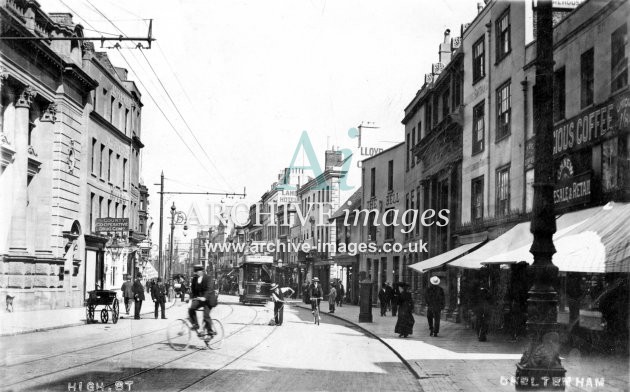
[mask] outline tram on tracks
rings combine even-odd
[[[245,255],[242,264],[239,265],[239,302],[246,304],[266,304],[270,297],[271,277],[271,270],[273,263],[273,257],[260,255]]]

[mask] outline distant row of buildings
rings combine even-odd
[[[402,142],[362,162],[362,186],[346,201],[339,200],[339,180],[344,174],[339,165],[327,165],[324,173],[313,179],[294,169],[286,169],[258,204],[278,203],[281,198],[301,205],[326,201],[333,210],[329,227],[317,226],[312,218],[301,224],[290,210],[290,227],[266,223],[239,228],[250,241],[304,243],[374,243],[377,249],[355,255],[348,252],[275,253],[276,267],[273,279],[298,286],[318,276],[327,290],[332,279],[344,281],[348,300],[356,303],[360,279],[372,279],[375,292],[383,282],[408,282],[420,310],[423,304],[422,294],[430,276],[438,275],[447,295],[446,317],[459,321],[472,281],[486,280],[498,300],[497,309],[509,301],[510,269],[520,259],[483,268],[485,260],[474,258],[475,252],[491,244],[504,243],[506,249],[519,240],[512,229],[523,227],[526,236],[532,211],[535,152],[534,147],[535,29],[536,10],[531,1],[514,2],[494,0],[479,5],[473,21],[462,26],[457,37],[447,30],[439,47],[438,60],[425,77],[424,83],[404,110]],[[557,3],[554,13],[554,161],[556,177],[555,210],[568,220],[613,200],[623,207],[630,199],[630,95],[628,73],[630,2],[617,0],[591,0]],[[582,289],[582,310],[588,317],[593,297],[607,285],[607,277],[630,272],[627,248],[624,256],[596,267],[578,260],[561,269],[561,314],[567,304],[565,293],[569,275],[576,275]],[[345,213],[357,209],[376,210],[382,215],[388,211],[448,211],[449,224],[418,224],[411,230],[374,224],[343,225]],[[281,186],[286,178],[298,190],[286,196]],[[402,251],[382,251],[385,244],[403,244]],[[630,219],[622,207],[618,219]],[[623,247],[629,244],[607,244],[603,246]],[[282,216],[284,206],[275,211]]]
[[[96,51],[92,43],[83,40],[83,27],[73,22],[70,13],[45,13],[36,1],[4,0],[0,2],[0,22],[3,37],[45,38],[36,40],[0,40],[0,47],[0,140],[1,155],[0,190],[0,291],[13,296],[16,309],[30,310],[82,305],[87,291],[120,287],[125,274],[133,275],[143,269],[140,244],[147,245],[148,223],[148,190],[140,181],[141,150],[144,146],[141,140],[141,94],[133,81],[129,80],[126,69],[114,66],[105,52]],[[114,218],[117,228],[96,227],[98,218]],[[48,41],[47,37],[68,38]]]

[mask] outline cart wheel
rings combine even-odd
[[[102,323],[107,323],[109,318],[108,310],[105,307],[101,312],[101,319]]]
[[[93,305],[90,305],[86,306],[86,323],[92,323],[94,320],[94,310],[95,310]]]
[[[116,324],[119,318],[119,302],[117,298],[115,298],[113,303],[112,310],[112,323]]]

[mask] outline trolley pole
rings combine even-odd
[[[163,209],[164,187],[164,174],[162,170],[161,174],[160,191],[160,204],[159,227],[159,241],[158,264],[158,277],[162,277],[162,272],[163,250]]]
[[[170,238],[169,259],[168,272],[168,276],[165,276],[165,279],[170,279],[173,259],[173,247],[174,235],[175,223],[175,219],[176,209],[174,201],[171,207],[171,227]]]

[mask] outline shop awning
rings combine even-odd
[[[630,272],[630,203],[610,203],[605,206],[596,208],[595,214],[559,233],[555,236],[554,241],[556,252],[553,257],[553,261],[560,271],[569,272],[601,273],[610,272]],[[527,245],[506,253],[493,256],[488,259],[486,263],[498,263],[506,261],[525,261],[529,264],[533,263],[533,257],[529,250],[531,243]]]
[[[483,242],[473,242],[475,243],[466,244],[436,256],[408,266],[408,267],[413,269],[422,273],[428,270],[436,268],[454,260],[470,251],[481,244]]]
[[[513,255],[505,255],[511,252],[527,248],[528,253],[533,241],[533,236],[530,231],[530,222],[524,222],[518,224],[508,231],[495,239],[487,243],[478,249],[450,263],[451,266],[456,267],[472,269],[478,269],[491,260],[495,263],[503,263],[517,262],[524,259],[515,259]],[[571,230],[580,225],[597,213],[602,207],[595,207],[565,214],[556,218],[556,232],[554,235],[554,241]]]

